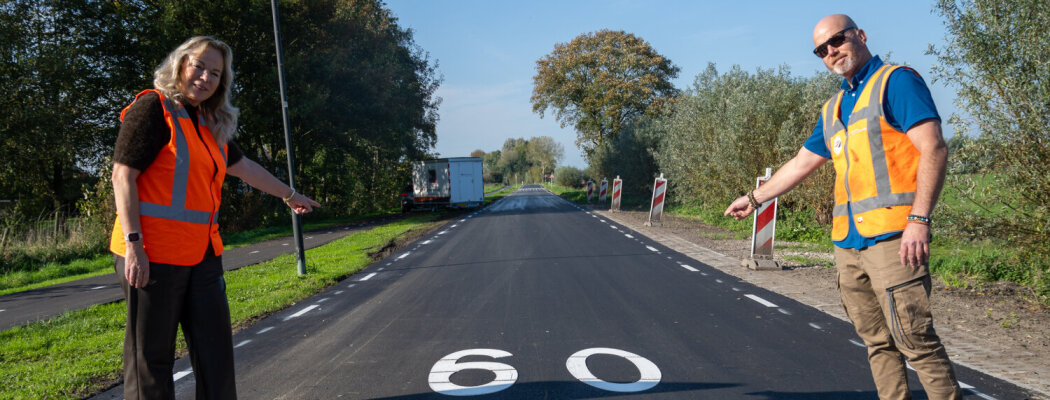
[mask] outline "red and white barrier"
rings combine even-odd
[[[586,182],[587,202],[588,204],[592,202],[592,200],[594,192],[594,185],[593,181],[588,180],[587,184]]]
[[[612,196],[612,200],[611,211],[619,211],[621,203],[622,181],[618,175],[613,181]]]
[[[600,186],[598,199],[602,206],[604,206],[607,198],[608,182],[606,178],[603,178],[600,182]]]
[[[661,172],[660,176],[655,179],[649,221],[645,224],[648,226],[654,226],[658,225],[662,226],[662,217],[665,199],[665,194],[667,185],[667,181]]]
[[[752,236],[751,255],[749,260],[745,260],[745,265],[753,269],[780,269],[779,264],[772,260],[775,231],[776,211],[776,197],[762,204],[754,213]],[[767,167],[765,176],[756,178],[756,188],[761,186],[771,178],[772,169]]]

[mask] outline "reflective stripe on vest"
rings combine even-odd
[[[826,103],[822,113],[824,124],[824,138],[836,167],[835,205],[832,212],[833,224],[832,236],[835,241],[844,239],[848,230],[849,207],[856,218],[858,232],[867,237],[902,230],[906,224],[904,207],[910,209],[915,197],[914,189],[916,177],[913,171],[914,162],[897,162],[893,167],[887,161],[888,157],[896,160],[917,158],[917,151],[907,138],[906,134],[895,129],[886,121],[883,104],[883,98],[889,75],[899,66],[884,65],[869,78],[849,118],[849,127],[844,126],[838,112],[840,108],[844,91],[840,92]],[[871,216],[870,221],[861,226],[866,214]]]

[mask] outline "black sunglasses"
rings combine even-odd
[[[842,30],[837,33],[823,43],[817,46],[813,51],[814,54],[820,58],[824,58],[828,53],[827,46],[829,45],[836,48],[842,45],[846,41],[845,33],[852,29],[857,29],[854,27],[850,27]]]

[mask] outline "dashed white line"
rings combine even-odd
[[[234,348],[238,348],[243,346],[246,345],[252,341],[252,340],[248,339],[250,340],[245,340],[241,342],[234,346]]]
[[[6,311],[6,309],[0,309],[0,312],[2,312]]]
[[[386,268],[385,267],[381,267],[376,270],[378,271],[382,271]]]
[[[312,305],[311,305],[296,313],[284,318],[283,321],[287,321],[291,319],[296,318],[320,306],[316,304]]]
[[[820,325],[811,322],[811,323],[807,324],[811,327],[818,330],[822,330],[823,329]]]
[[[633,236],[629,234],[625,234],[624,236],[628,238],[634,239],[634,236]]]
[[[606,220],[602,219],[600,219],[600,222],[605,223],[607,223]]]
[[[192,370],[184,370],[186,371],[181,371],[174,374],[173,377],[173,381],[177,381],[182,378],[192,373]]]
[[[460,223],[462,223],[466,221],[466,219],[463,219],[459,220]]]
[[[290,244],[288,243],[283,243],[282,246],[287,246]]]
[[[682,264],[681,263],[681,267],[693,272],[699,272],[699,270],[688,265]]]
[[[866,348],[866,346],[864,343],[860,342],[855,339],[849,339],[849,342],[859,347]]]
[[[330,299],[326,297],[327,298],[322,298],[317,301],[319,303],[325,302],[326,301]]]
[[[438,235],[442,235],[448,232],[447,230],[443,231],[442,231],[438,233]]]
[[[718,283],[722,283],[724,282],[720,279],[716,279],[714,280]]]
[[[745,295],[745,296],[767,307],[775,307],[773,308],[779,307],[773,303],[770,302],[755,295],[749,294]]]
[[[359,281],[366,281],[378,274],[376,273],[370,273],[370,274],[360,279]]]
[[[787,315],[791,315],[792,314],[788,311],[782,308],[778,308],[778,311],[782,313],[783,314]]]
[[[261,252],[258,250],[256,250],[249,253],[250,254],[255,254]]]
[[[354,284],[350,284],[346,287],[348,288],[352,288],[356,285]]]
[[[407,252],[403,254],[396,258],[396,260],[400,260],[403,259],[408,256],[412,252]]]
[[[430,243],[433,241],[431,240],[427,240],[421,243],[421,244],[425,245]]]
[[[96,286],[98,287],[94,287],[89,290],[96,290],[106,288],[106,286]]]
[[[459,227],[458,226],[458,224],[455,224],[450,227],[451,228]]]
[[[741,289],[734,287],[731,288],[731,289],[736,292],[740,292],[741,290]]]
[[[609,227],[613,229],[617,229],[617,226],[613,225],[609,225]]]
[[[275,328],[273,327],[266,327],[257,332],[257,334],[262,334],[267,332]]]
[[[702,276],[708,276],[708,274],[704,272],[700,272]]]
[[[659,252],[657,251],[659,250],[651,246],[646,245],[646,248],[651,251],[655,252]]]
[[[334,292],[335,295],[339,295],[345,292],[341,290],[338,290]]]

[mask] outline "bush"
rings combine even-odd
[[[555,172],[555,183],[561,186],[573,188],[579,188],[583,186],[582,182],[583,180],[583,171],[575,167],[569,166],[564,166],[556,168]]]

